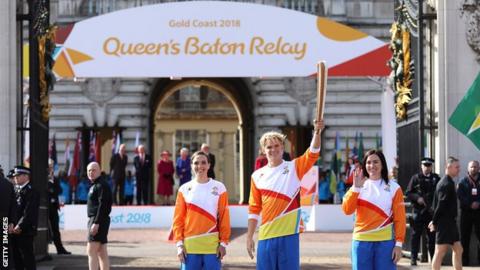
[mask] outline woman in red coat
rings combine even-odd
[[[173,195],[173,191],[174,177],[173,179],[174,171],[174,167],[173,163],[170,159],[170,151],[163,151],[161,154],[161,160],[157,162],[158,181],[157,190],[157,194],[160,195],[162,205],[169,205],[170,201],[169,196]]]

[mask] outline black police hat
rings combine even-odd
[[[12,176],[16,176],[24,174],[30,175],[30,169],[24,166],[21,166],[19,165],[14,167]]]
[[[434,159],[426,157],[423,157],[421,161],[422,165],[426,165],[428,166],[433,164],[434,163]]]
[[[6,176],[6,177],[10,179],[13,178],[14,170],[13,168],[12,170],[10,170]]]

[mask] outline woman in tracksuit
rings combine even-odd
[[[363,159],[362,168],[357,168],[354,173],[354,182],[352,187],[345,196],[343,201],[342,208],[346,215],[356,214],[353,234],[352,249],[352,269],[357,270],[387,270],[396,269],[396,264],[400,259],[402,255],[402,245],[405,239],[406,222],[405,209],[401,187],[396,182],[388,180],[388,170],[384,155],[381,151],[375,150],[369,150]]]

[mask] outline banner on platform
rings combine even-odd
[[[157,4],[122,10],[84,20],[57,30],[54,72],[60,77],[259,77],[308,76],[316,74],[316,65],[319,60],[327,61],[330,76],[386,76],[391,72],[386,63],[391,54],[386,43],[355,29],[328,19],[288,9],[265,5],[247,3],[215,1],[194,1]]]
[[[301,188],[300,192],[301,198],[301,205],[304,206],[318,204],[318,181],[319,173],[318,166],[313,166],[304,176],[301,181]]]

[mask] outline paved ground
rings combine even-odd
[[[112,269],[179,269],[179,264],[176,259],[176,250],[173,244],[167,241],[168,231],[162,230],[142,229],[140,230],[111,230],[109,234],[109,244],[108,248],[111,261]],[[349,256],[351,233],[303,233],[301,237],[301,269],[316,270],[351,269]],[[39,270],[46,270],[50,269],[65,270],[87,269],[87,258],[85,252],[86,240],[86,231],[62,231],[62,238],[67,249],[74,254],[70,256],[63,256],[53,255],[53,260],[39,263]],[[247,256],[245,245],[246,231],[238,229],[233,231],[232,241],[227,251],[228,253],[224,261],[224,269],[237,270],[255,269],[255,261],[250,260]],[[401,259],[399,270],[410,269],[408,258]],[[430,269],[429,265],[421,264],[414,269],[423,270]],[[52,244],[48,249],[54,253],[55,249]],[[453,269],[450,267],[445,267],[441,269]]]

